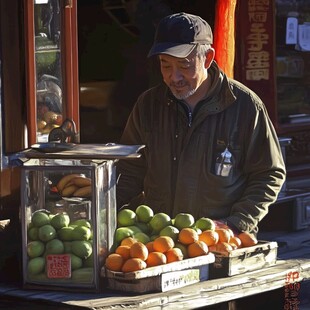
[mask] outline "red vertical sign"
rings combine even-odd
[[[267,107],[269,114],[276,126],[276,106],[274,62],[275,60],[275,40],[274,27],[275,9],[273,0],[249,0],[247,1],[242,1],[238,4],[237,31],[237,53],[239,60],[239,66],[236,66],[236,78],[242,82],[258,94]]]

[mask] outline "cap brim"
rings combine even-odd
[[[175,45],[175,43],[158,43],[154,45],[153,45],[150,51],[149,52],[148,57],[149,57],[160,54],[165,54],[170,55],[174,57],[183,58],[187,57],[194,49],[196,46],[196,44],[181,44]]]

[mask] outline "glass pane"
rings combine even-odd
[[[294,124],[301,123],[310,124],[310,6],[309,1],[297,1],[277,0],[276,4],[277,12],[276,28],[277,48],[276,62],[277,68],[277,86],[278,108],[278,114],[279,122],[283,124]]]
[[[48,139],[48,134],[52,129],[61,125],[63,118],[63,109],[62,100],[63,96],[62,89],[61,50],[61,19],[60,0],[36,0],[34,5],[35,45],[36,82],[37,92],[37,142],[46,142]]]

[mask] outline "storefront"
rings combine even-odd
[[[162,293],[130,298],[128,305],[162,307],[175,305],[189,307],[189,300],[194,300],[197,305],[205,306],[268,291],[284,289],[286,272],[299,272],[299,282],[309,280],[309,240],[306,236],[310,226],[309,199],[310,178],[309,153],[309,61],[310,57],[309,26],[310,7],[307,1],[224,1],[169,1],[27,0],[1,0],[0,5],[0,127],[0,198],[1,244],[8,244],[13,240],[9,247],[0,250],[0,278],[7,282],[19,283],[22,276],[21,256],[22,230],[20,220],[20,206],[22,202],[20,191],[22,182],[21,167],[14,165],[14,154],[24,151],[34,144],[47,142],[51,132],[62,133],[68,143],[95,144],[117,143],[132,106],[140,93],[157,82],[159,78],[157,64],[146,58],[154,33],[155,26],[160,18],[171,13],[182,11],[200,15],[208,21],[214,30],[216,60],[228,75],[236,78],[255,91],[265,102],[271,119],[283,144],[283,153],[287,162],[288,178],[277,203],[270,208],[270,214],[261,224],[262,237],[280,242],[283,261],[271,270],[275,276],[263,282],[268,272],[255,273],[252,280],[238,275],[236,279],[240,290],[236,292],[233,288],[236,282],[225,285],[225,280],[211,280],[182,288],[177,292]],[[116,304],[126,307],[126,297],[108,292],[112,295],[98,297],[98,308],[109,307]],[[55,300],[64,305],[91,307],[96,295],[82,296],[80,302],[75,302],[76,295],[72,294],[67,302],[61,294]],[[1,293],[10,297],[22,294],[17,290],[13,293],[1,285]],[[290,253],[294,242],[300,251],[289,257],[285,254],[285,246]],[[47,303],[54,297],[44,294],[37,299]],[[219,298],[219,292],[226,292]]]

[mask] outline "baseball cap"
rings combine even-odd
[[[154,43],[149,52],[148,57],[159,54],[167,54],[176,57],[183,58],[188,56],[194,49],[197,44],[213,44],[213,34],[210,25],[205,20],[198,16],[181,12],[164,17],[159,23],[155,35]]]

